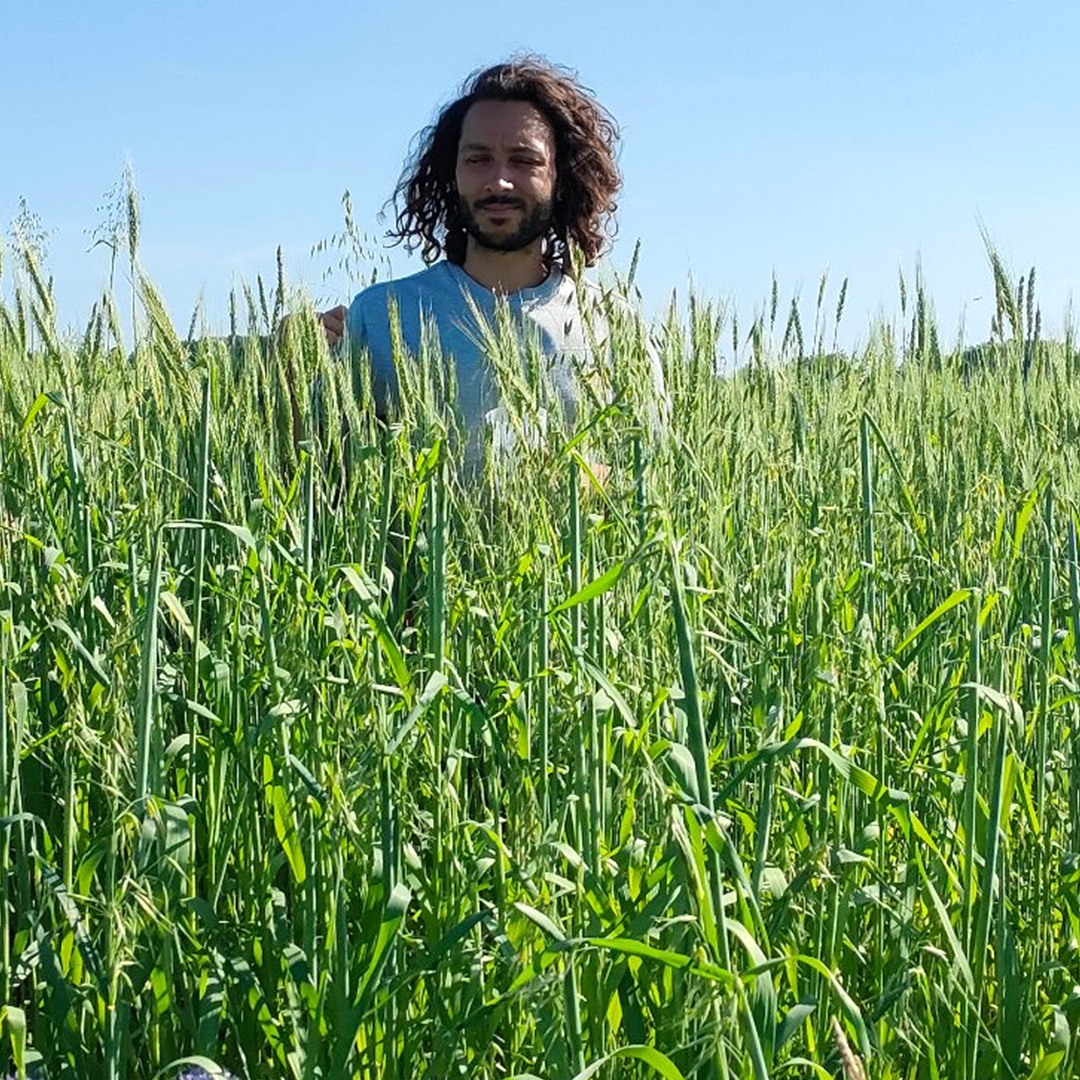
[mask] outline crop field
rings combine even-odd
[[[832,350],[844,294],[821,287],[814,327],[771,297],[755,320],[697,300],[649,328],[612,304],[612,354],[569,432],[553,422],[536,438],[547,389],[535,355],[519,355],[508,326],[493,327],[491,345],[512,444],[478,476],[463,474],[448,381],[434,355],[406,360],[402,410],[388,429],[375,421],[363,373],[329,352],[314,317],[279,284],[235,297],[232,335],[185,338],[132,257],[132,293],[101,302],[78,337],[57,331],[52,290],[29,250],[10,266],[0,340],[0,1067],[18,1076],[149,1080],[195,1069],[246,1078],[627,1078],[961,1080],[1080,1076],[1080,592],[1076,532],[1080,493],[1080,357],[1072,340],[1042,341],[1033,274],[1017,284],[990,253],[998,309],[991,343],[976,351],[947,348],[920,282],[908,283],[902,317],[849,356]],[[645,395],[649,332],[666,370],[670,415]],[[115,303],[131,309],[136,335],[121,329]]]

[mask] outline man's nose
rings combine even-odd
[[[513,189],[513,183],[502,166],[496,165],[489,174],[485,185],[486,189],[493,193],[505,192]]]

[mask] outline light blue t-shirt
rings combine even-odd
[[[491,328],[496,327],[496,293],[473,280],[462,268],[443,260],[407,278],[374,284],[357,295],[348,310],[347,330],[354,359],[366,350],[371,368],[373,393],[380,413],[395,400],[397,389],[390,320],[390,301],[395,300],[404,348],[413,356],[419,355],[424,322],[435,331],[442,356],[454,367],[460,413],[466,433],[473,436],[499,404],[492,364],[483,345],[485,334],[477,315]],[[580,314],[576,284],[556,266],[542,283],[504,296],[522,347],[528,347],[530,337],[550,363],[547,375],[565,410],[572,418],[577,400],[574,375],[577,368],[590,362],[589,337]],[[607,329],[601,318],[592,322],[597,344],[605,344]],[[599,292],[594,285],[585,285],[586,289]]]

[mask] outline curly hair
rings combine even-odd
[[[458,149],[464,117],[472,105],[480,100],[523,101],[532,104],[546,118],[554,133],[556,175],[552,222],[544,244],[545,265],[559,264],[566,273],[573,274],[575,253],[579,253],[587,267],[593,265],[614,235],[615,195],[622,184],[615,160],[619,133],[614,119],[577,80],[574,73],[528,54],[471,74],[462,87],[460,97],[442,109],[435,122],[420,133],[393,196],[397,226],[386,235],[410,251],[422,246],[422,257],[429,265],[444,253],[448,261],[461,266],[467,250],[467,231],[461,214],[455,177]]]

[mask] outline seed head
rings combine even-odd
[[[846,1036],[838,1020],[833,1016],[832,1023],[832,1030],[836,1046],[840,1056],[845,1080],[866,1080],[866,1075],[861,1062],[848,1043]]]

